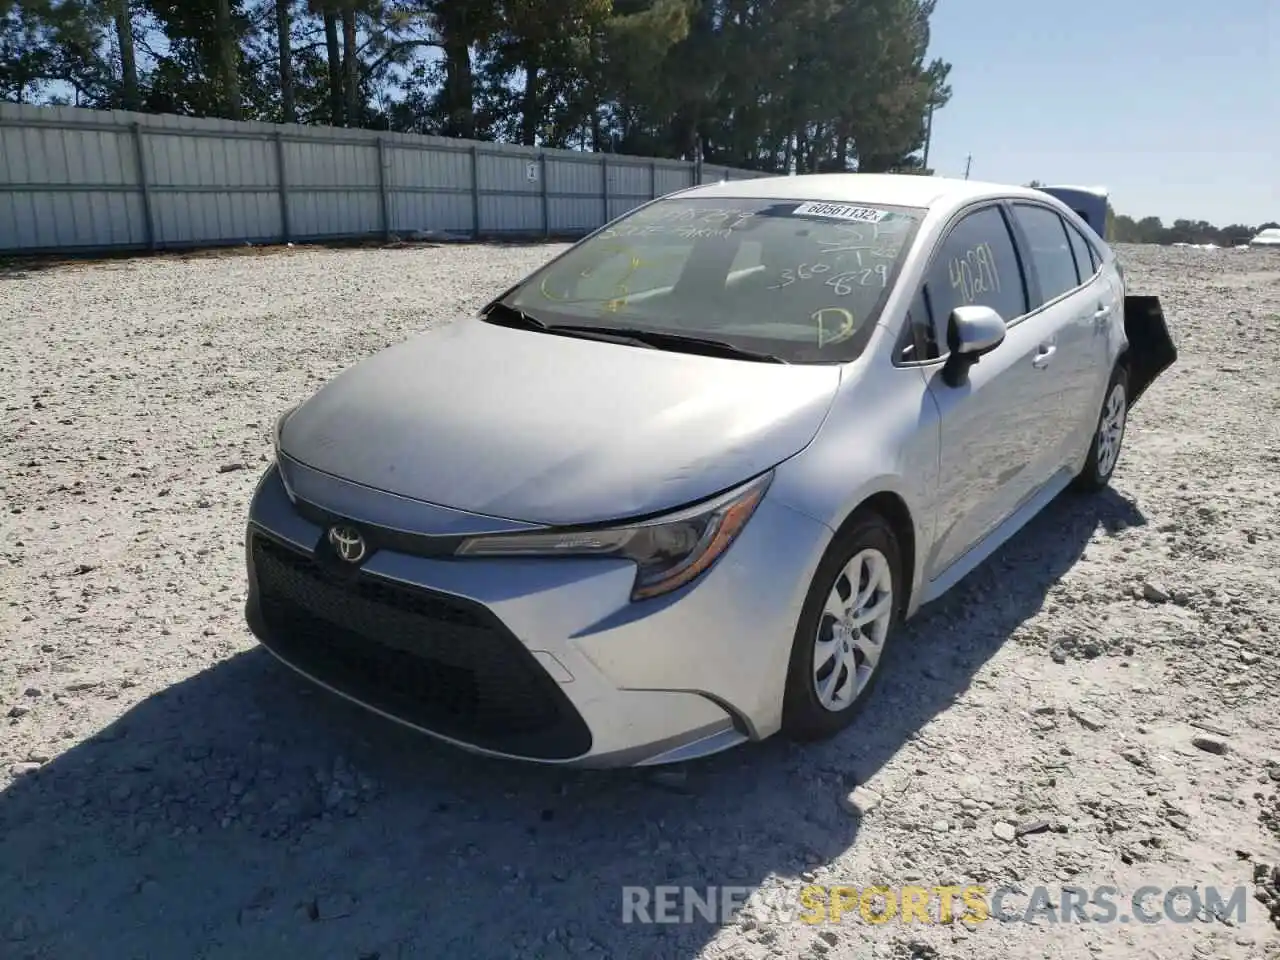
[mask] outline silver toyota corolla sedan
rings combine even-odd
[[[805,741],[841,730],[866,700],[899,624],[971,571],[1065,488],[1100,489],[1115,470],[1129,407],[1177,355],[1156,298],[1126,294],[1123,270],[1088,218],[1092,208],[1038,190],[927,177],[834,174],[750,180],[693,188],[641,206],[576,244],[472,315],[390,347],[347,370],[278,420],[275,459],[253,497],[247,535],[249,626],[270,652],[308,678],[375,711],[466,749],[504,757],[583,766],[647,765],[686,760],[781,732]]]

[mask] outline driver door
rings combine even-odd
[[[971,210],[949,230],[936,251],[922,291],[943,355],[925,368],[928,388],[941,416],[940,466],[933,551],[926,559],[926,576],[935,580],[1009,516],[1042,485],[1048,462],[1043,440],[1053,413],[1043,390],[1043,357],[1052,354],[1053,333],[1034,317],[1029,317],[1026,283],[1006,217],[999,203]],[[988,305],[1008,324],[1005,341],[971,367],[965,383],[950,387],[941,376],[945,359],[947,321],[952,310],[961,305]]]

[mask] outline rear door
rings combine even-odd
[[[1102,256],[1092,241],[1069,218],[1063,217],[1075,260],[1092,328],[1092,361],[1094,369],[1094,406],[1100,407],[1103,393],[1110,378],[1112,364],[1111,335],[1114,325],[1123,320],[1123,287],[1119,276],[1114,269],[1104,269]],[[1090,437],[1095,426],[1092,417],[1086,415],[1085,436]]]
[[[1042,440],[1050,457],[1044,465],[1044,481],[1076,462],[1091,431],[1107,376],[1107,323],[1114,307],[1114,292],[1093,267],[1092,259],[1085,259],[1082,270],[1077,256],[1087,257],[1088,248],[1078,249],[1083,240],[1066,222],[1051,206],[1019,201],[1011,205],[1016,234],[1025,253],[1030,279],[1032,316],[1037,317],[1050,348],[1037,370],[1052,413],[1042,426]]]
[[[934,580],[1017,508],[1038,485],[1041,465],[1040,435],[1049,412],[1040,393],[1041,377],[1035,363],[1045,341],[1042,321],[1027,315],[1028,295],[1020,261],[1002,205],[994,203],[971,209],[947,231],[934,253],[908,329],[899,362],[919,363],[942,418],[934,549],[926,561],[926,576]],[[966,382],[958,387],[947,386],[941,374],[946,355],[946,325],[953,308],[970,304],[990,306],[1010,325],[1005,341],[971,368]],[[931,330],[919,330],[915,314],[922,309],[928,313]]]

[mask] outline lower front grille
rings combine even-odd
[[[468,601],[414,588],[362,573],[337,573],[307,555],[254,531],[250,540],[251,578],[262,628],[260,639],[279,656],[330,687],[412,725],[483,748],[535,759],[568,759],[588,752],[592,740],[585,723],[556,683],[525,648],[488,609]]]

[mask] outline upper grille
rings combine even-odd
[[[285,659],[327,685],[408,723],[484,748],[538,759],[566,759],[587,752],[591,734],[564,694],[525,648],[488,609],[468,601],[411,587],[366,574],[332,570],[309,556],[255,532],[250,541],[251,567],[267,645]]]

